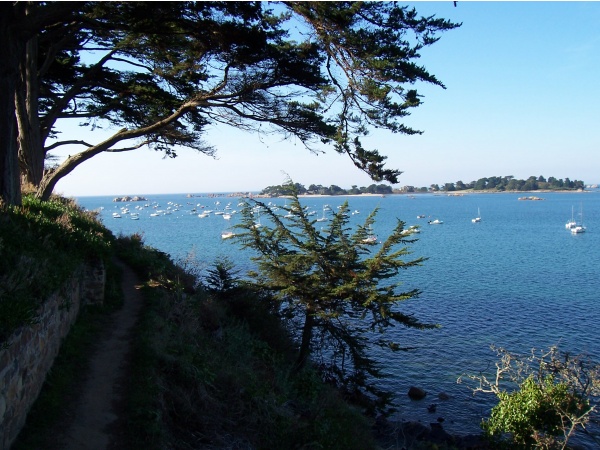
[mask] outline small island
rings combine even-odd
[[[406,194],[427,193],[446,193],[452,196],[460,196],[466,193],[484,192],[489,193],[503,192],[562,191],[582,191],[586,189],[585,183],[579,180],[559,179],[554,177],[532,176],[525,180],[520,180],[510,176],[495,176],[483,178],[467,183],[460,181],[440,184],[432,184],[428,187],[404,186],[400,188],[393,188],[389,185],[383,184],[372,184],[366,187],[359,187],[355,184],[349,189],[344,189],[336,185],[327,186],[312,184],[307,187],[299,183],[292,183],[298,194],[303,196],[320,195],[334,196],[339,195],[363,195],[367,194],[374,195]],[[292,188],[288,183],[283,185],[267,186],[258,195],[264,197],[272,197],[287,196],[291,194]],[[538,197],[523,197],[518,200],[544,200]],[[594,185],[589,188],[598,187]]]
[[[140,196],[134,196],[132,197],[128,196],[125,196],[121,197],[117,197],[113,199],[113,202],[133,202],[144,201],[148,201],[146,197]]]

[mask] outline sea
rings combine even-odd
[[[543,351],[554,345],[573,354],[583,353],[600,362],[600,189],[581,192],[431,194],[368,196],[304,197],[300,203],[316,212],[314,218],[321,217],[326,204],[334,211],[344,202],[348,202],[352,225],[362,224],[369,213],[377,209],[373,230],[380,240],[389,235],[399,219],[409,226],[418,224],[420,232],[412,236],[418,240],[407,245],[411,257],[427,257],[421,266],[402,271],[399,276],[406,289],[418,288],[422,293],[418,298],[403,302],[401,310],[425,322],[439,324],[438,330],[416,330],[399,327],[389,330],[400,343],[413,350],[377,356],[386,374],[380,386],[395,393],[394,399],[398,409],[392,419],[419,421],[426,424],[443,419],[443,428],[450,433],[462,434],[479,433],[482,418],[487,417],[497,398],[490,394],[472,393],[473,384],[456,382],[462,375],[493,375],[498,358],[492,346],[503,348],[511,352],[527,354],[533,349]],[[221,195],[164,194],[146,196],[147,202],[113,202],[113,196],[75,198],[86,209],[100,211],[101,220],[116,235],[141,234],[145,244],[169,254],[177,262],[192,261],[204,271],[222,256],[229,257],[242,272],[253,267],[250,250],[241,250],[234,239],[222,239],[221,234],[240,221],[240,198]],[[411,386],[422,388],[428,395],[423,401],[411,401],[407,394]],[[584,224],[586,232],[573,235],[564,225],[572,218]],[[272,206],[284,206],[289,202],[283,198],[259,200]],[[598,443],[582,439],[579,443],[585,448],[599,448]],[[214,211],[233,212],[229,221]],[[213,210],[207,218],[198,217],[203,210]],[[534,194],[541,200],[521,200]],[[137,213],[138,220],[131,220],[131,213]],[[478,216],[482,217],[480,223],[471,221]],[[443,223],[429,224],[436,219]]]

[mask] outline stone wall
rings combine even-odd
[[[86,304],[97,304],[103,302],[106,277],[104,265],[103,261],[82,265],[68,282],[60,290],[45,301],[38,311],[38,319],[35,325],[19,328],[7,341],[7,345],[0,349],[0,449],[4,450],[9,449],[25,422],[28,412],[40,393],[47,374],[51,367],[65,337],[78,316],[81,307]]]

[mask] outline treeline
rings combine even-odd
[[[312,184],[307,188],[299,183],[293,183],[294,187],[300,195],[347,195],[370,194],[416,193],[439,192],[451,192],[471,190],[482,191],[524,191],[547,190],[576,190],[586,188],[582,180],[558,179],[554,177],[532,176],[525,180],[517,179],[512,176],[495,176],[483,178],[467,183],[460,181],[441,184],[433,184],[428,187],[405,186],[400,189],[392,189],[390,185],[378,184],[372,184],[367,187],[359,187],[354,185],[349,189],[344,189],[336,185],[326,186]],[[264,195],[275,196],[292,195],[292,189],[290,184],[265,187],[259,194]]]
[[[369,194],[393,194],[392,186],[381,184],[373,184],[367,187],[359,187],[354,185],[348,190],[342,188],[336,185],[326,186],[312,184],[307,188],[303,185],[299,183],[293,183],[293,189],[290,184],[271,186],[265,188],[259,193],[262,195],[279,196],[288,195],[292,195],[294,188],[299,195],[346,195]]]
[[[454,183],[446,183],[442,185],[433,184],[429,187],[424,187],[418,188],[411,186],[406,186],[401,190],[404,192],[436,192],[441,191],[448,192],[470,190],[519,191],[552,190],[573,190],[584,189],[584,182],[579,180],[561,179],[550,177],[547,179],[543,176],[530,176],[527,180],[517,179],[512,176],[494,177],[484,177],[466,184],[461,181]]]
[[[467,190],[471,189],[475,190],[520,191],[549,190],[559,190],[584,189],[584,182],[577,180],[570,180],[569,178],[559,179],[550,176],[547,180],[544,176],[531,176],[526,180],[516,179],[512,176],[505,176],[503,177],[490,177],[484,178],[465,184],[461,181],[454,183],[446,183],[441,187],[436,185],[432,185],[432,190],[453,191]]]

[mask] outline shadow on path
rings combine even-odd
[[[70,426],[61,432],[62,450],[106,450],[110,448],[118,448],[118,444],[111,437],[111,430],[119,417],[117,411],[122,400],[123,388],[126,384],[129,364],[129,353],[131,349],[132,335],[143,302],[139,290],[140,281],[130,267],[117,260],[116,264],[122,271],[122,287],[124,295],[124,306],[112,314],[104,331],[100,334],[96,349],[91,356],[89,372],[81,387],[81,394],[75,408]]]

